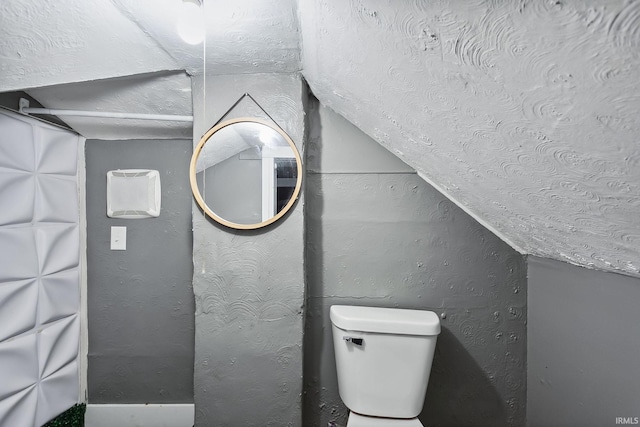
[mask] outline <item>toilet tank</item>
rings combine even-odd
[[[340,398],[351,411],[364,415],[393,418],[416,418],[422,410],[435,348],[437,336],[440,332],[440,322],[438,316],[431,311],[354,306],[332,306],[330,310]]]

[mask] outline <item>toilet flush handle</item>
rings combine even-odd
[[[356,344],[354,345],[362,346],[363,344],[363,338],[362,338],[346,336],[342,338],[346,341],[346,342]]]

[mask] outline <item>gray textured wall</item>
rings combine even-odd
[[[192,149],[190,140],[137,141],[110,141],[88,140],[86,144],[87,192],[87,250],[89,343],[88,390],[90,403],[193,403],[194,317],[194,300],[191,282],[192,274],[191,196],[188,177],[188,167]],[[162,205],[159,218],[135,220],[114,219],[106,217],[106,175],[109,170],[129,168],[157,169],[160,173]],[[127,226],[127,251],[110,251],[110,226]]]
[[[616,417],[640,417],[640,372],[639,368],[640,342],[640,312],[637,305],[640,300],[640,279],[573,266],[565,263],[534,257],[528,257],[528,375],[527,420],[530,427],[578,426],[595,427],[616,425]]]
[[[428,185],[400,161],[331,110],[313,104],[309,114],[310,134],[307,156],[306,197],[306,254],[308,301],[305,329],[304,426],[324,427],[332,420],[344,426],[347,412],[338,395],[328,309],[333,304],[351,304],[426,309],[445,314],[438,342],[424,409],[420,417],[425,426],[523,426],[525,421],[526,343],[526,281],[524,259]]]
[[[302,197],[283,219],[269,227],[255,231],[235,231],[224,227],[205,217],[197,205],[193,203],[194,273],[193,283],[196,297],[195,395],[196,426],[301,426],[303,304],[304,300],[303,247],[303,202]],[[304,101],[306,94],[300,75],[257,74],[246,75],[194,77],[193,82],[194,106],[194,144],[246,92],[251,94],[262,107],[291,137],[301,152],[304,139]],[[246,97],[226,118],[237,116],[255,116],[264,119],[264,114]]]

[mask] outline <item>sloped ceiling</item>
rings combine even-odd
[[[131,75],[156,71],[181,69],[179,65],[170,55],[160,49],[154,39],[143,32],[135,23],[128,19],[108,0],[97,0],[89,2],[74,0],[1,0],[0,5],[0,70],[1,76],[0,91],[22,90],[37,87]]]
[[[522,252],[636,276],[640,273],[640,1],[523,0],[517,1],[413,1],[353,0],[301,2],[304,74],[316,96],[400,157]]]
[[[183,0],[1,0],[0,5],[0,92],[24,90],[47,108],[161,114],[192,115],[191,81],[189,75],[199,74],[218,75],[224,74],[296,72],[300,70],[300,43],[296,0],[241,0],[229,2],[205,1],[202,10],[207,23],[205,44],[191,45],[184,42],[175,30]],[[64,120],[84,137],[100,139],[161,138],[192,137],[190,124],[155,121],[94,119],[65,116]]]
[[[0,92],[25,90],[47,107],[191,115],[190,74],[278,73],[302,71],[316,97],[376,139],[521,252],[640,277],[640,46],[640,2],[596,0],[441,0],[437,1],[339,0],[240,0],[229,2],[203,1],[207,27],[206,43],[191,47],[177,37],[174,23],[181,0],[1,0],[0,5]],[[171,137],[190,134],[188,125],[99,122],[82,119],[66,121],[88,138]]]
[[[29,95],[46,105],[56,109],[119,112],[130,112],[146,114],[181,115],[192,115],[191,78],[183,71],[165,71],[124,77],[43,87],[28,90]],[[156,138],[163,139],[190,139],[192,135],[192,122],[99,118],[76,116],[63,116],[64,121],[79,133],[88,138],[111,140]]]

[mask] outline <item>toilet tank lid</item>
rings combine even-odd
[[[440,331],[440,321],[435,312],[420,310],[356,306],[335,305],[330,307],[330,318],[333,324],[340,329],[354,331],[427,336],[438,335]]]

